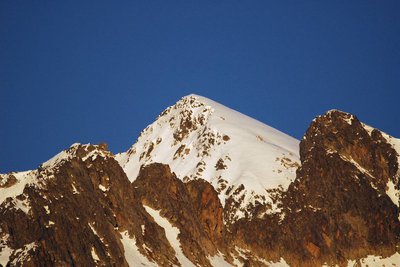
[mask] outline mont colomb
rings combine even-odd
[[[204,97],[189,94],[160,114],[158,118],[141,133],[136,143],[125,152],[115,155],[108,150],[107,145],[74,144],[33,170],[0,174],[0,265],[5,266],[270,266],[400,266],[399,179],[400,140],[362,123],[353,115],[337,110],[331,110],[313,120],[301,142],[271,127]]]

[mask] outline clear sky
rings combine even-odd
[[[210,98],[300,139],[314,117],[334,108],[353,113],[363,121],[399,138],[400,136],[400,1],[235,1],[152,1],[38,1],[4,0],[0,3],[0,172],[31,169],[76,142],[85,143],[107,142],[113,152],[125,151],[134,143],[141,130],[153,121],[162,110],[187,94],[194,93]]]

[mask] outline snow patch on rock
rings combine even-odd
[[[357,261],[355,260],[349,260],[347,266],[349,267],[356,266],[360,266],[356,264],[359,263],[361,267],[374,266],[391,266],[396,267],[400,266],[400,254],[397,252],[391,256],[386,258],[381,258],[383,257],[379,256],[370,255]]]
[[[93,248],[92,246],[91,250],[91,254],[92,258],[96,263],[100,261],[100,259],[97,254],[94,246]]]
[[[235,266],[229,263],[225,260],[223,255],[221,253],[215,254],[217,255],[207,257],[210,262],[212,266],[225,267],[232,267]]]
[[[0,240],[0,263],[2,266],[6,266],[9,261],[10,256],[12,255],[13,249],[7,246],[7,243],[9,236],[10,235],[6,234]]]
[[[125,231],[121,233],[122,238],[121,241],[123,245],[124,249],[124,255],[127,262],[129,266],[158,266],[158,265],[154,263],[149,261],[145,256],[140,253],[136,245],[136,241],[135,238],[131,238],[128,233],[128,231]]]
[[[195,266],[184,254],[181,247],[180,243],[178,239],[178,236],[180,232],[178,228],[173,226],[168,220],[160,215],[160,211],[155,210],[151,208],[148,206],[144,206],[144,207],[148,214],[152,216],[156,223],[163,228],[164,228],[167,239],[172,247],[174,248],[176,255],[177,258],[181,265],[186,267]]]

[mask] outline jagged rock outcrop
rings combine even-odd
[[[161,265],[178,264],[175,254],[165,236],[164,230],[158,225],[144,209],[135,195],[131,184],[120,166],[113,158],[111,153],[95,146],[75,145],[65,152],[65,158],[58,157],[57,162],[49,166],[43,165],[36,171],[29,173],[25,179],[31,179],[31,183],[27,183],[19,195],[15,198],[9,197],[0,206],[1,219],[0,224],[2,243],[2,255],[9,253],[9,264],[13,266],[92,266],[96,265],[109,266],[129,266],[126,256],[127,248],[127,243],[151,260]],[[17,182],[15,186],[25,181],[21,180]],[[24,200],[25,206],[19,203]],[[7,175],[2,178],[8,180]]]
[[[345,262],[350,258],[360,258],[370,254],[393,255],[399,240],[400,227],[399,220],[398,198],[389,192],[389,187],[399,188],[397,151],[389,144],[380,131],[375,129],[370,132],[364,126],[355,116],[339,111],[331,111],[314,120],[300,144],[301,167],[297,170],[297,178],[290,186],[287,192],[286,203],[286,217],[283,223],[288,224],[293,221],[297,227],[290,233],[298,235],[293,247],[296,255],[303,255],[301,259],[308,258],[321,260],[329,262]]]
[[[201,266],[211,266],[206,256],[216,254],[218,247],[218,236],[221,237],[222,231],[216,234],[216,226],[222,227],[222,210],[216,192],[209,183],[196,181],[189,184],[185,184],[172,173],[167,165],[155,163],[142,168],[137,178],[133,183],[134,191],[139,197],[142,204],[157,210],[162,210],[161,215],[167,219],[174,226],[180,230],[179,239],[184,253],[192,262]],[[219,210],[214,211],[204,204],[212,206]],[[197,189],[196,185],[200,186]],[[215,217],[211,216],[218,215]]]

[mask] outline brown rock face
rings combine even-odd
[[[296,181],[290,186],[286,196],[285,203],[286,217],[282,224],[288,225],[295,222],[296,228],[285,227],[290,234],[297,236],[295,240],[285,237],[283,243],[291,243],[295,255],[301,256],[301,260],[310,259],[315,262],[327,261],[332,262],[343,262],[347,259],[352,258],[364,257],[369,254],[382,255],[395,252],[399,236],[399,213],[398,208],[392,201],[386,193],[388,181],[392,182],[398,187],[399,177],[395,177],[398,170],[397,155],[396,151],[388,144],[379,131],[375,130],[369,133],[355,116],[338,111],[331,111],[325,115],[317,118],[311,125],[300,144],[300,151],[302,166],[298,169]]]
[[[97,148],[93,146],[78,146],[73,157],[51,169],[39,169],[36,175],[37,183],[25,187],[23,196],[18,197],[26,199],[29,203],[30,209],[28,213],[16,208],[11,199],[0,206],[1,217],[0,222],[1,237],[7,237],[5,245],[14,250],[9,259],[11,265],[36,266],[93,266],[100,263],[104,266],[129,266],[124,256],[124,247],[121,241],[121,232],[128,231],[130,237],[135,237],[137,246],[142,254],[161,265],[177,263],[174,252],[167,240],[163,229],[155,223],[140,204],[132,189],[129,181],[119,165],[112,157],[97,156],[83,160],[85,155]],[[143,248],[143,244],[153,252],[151,254]],[[141,225],[146,226],[146,232],[142,233]]]
[[[206,256],[215,254],[217,250],[217,245],[221,237],[223,229],[222,214],[222,208],[218,198],[217,194],[212,186],[206,182],[198,180],[185,184],[172,173],[167,165],[159,164],[155,163],[142,168],[137,179],[133,182],[133,186],[143,205],[162,211],[161,215],[174,225],[180,229],[179,239],[181,243],[184,254],[193,262],[202,266],[211,266]]]
[[[209,236],[210,239],[216,244],[220,244],[224,233],[223,214],[223,209],[218,197],[218,195],[214,188],[207,182],[203,180],[192,180],[185,184],[185,185],[188,190],[189,196],[195,212],[196,216],[199,220],[203,228]]]
[[[312,123],[300,145],[300,156],[303,163],[308,158],[316,159],[313,148],[322,149],[331,154],[338,154],[343,159],[352,163],[356,163],[366,171],[367,179],[375,185],[382,194],[386,189],[386,185],[389,180],[395,181],[398,168],[397,153],[383,137],[380,131],[375,129],[370,133],[366,130],[358,119],[353,115],[338,111],[332,111],[323,116],[319,117]]]

